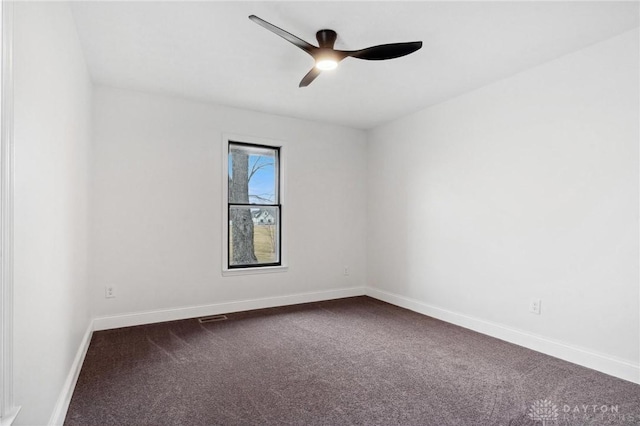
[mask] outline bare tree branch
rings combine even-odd
[[[272,194],[263,194],[257,195],[253,194],[249,194],[249,198],[254,198],[258,200],[259,201],[271,203],[273,202]],[[270,197],[269,198],[265,197],[265,195]]]
[[[263,168],[269,166],[271,166],[275,163],[269,162],[271,163],[265,163],[259,164],[261,160],[266,158],[262,156],[258,156],[253,164],[251,168],[251,170],[248,176],[249,182],[256,172]]]

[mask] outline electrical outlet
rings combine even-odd
[[[106,286],[105,289],[105,298],[115,298],[115,288],[112,286]]]
[[[532,299],[530,302],[529,307],[529,311],[534,314],[540,315],[541,313],[541,299]]]
[[[343,271],[343,275],[346,276],[350,275],[349,274],[349,267],[347,266],[345,266]]]

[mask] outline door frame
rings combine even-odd
[[[0,9],[0,39],[1,55],[0,78],[0,233],[0,306],[2,314],[0,318],[0,422],[2,426],[10,425],[17,415],[19,408],[15,406],[13,398],[13,280],[13,221],[14,201],[13,197],[14,185],[13,98],[13,21],[14,6],[12,1],[2,1]]]

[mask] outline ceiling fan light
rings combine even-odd
[[[338,62],[333,59],[323,58],[325,59],[321,59],[316,62],[316,68],[323,71],[328,70],[332,70],[336,68],[337,68]]]

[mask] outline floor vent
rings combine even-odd
[[[213,316],[202,317],[198,319],[200,323],[205,323],[223,321],[227,320],[227,316],[225,315],[211,315]]]

